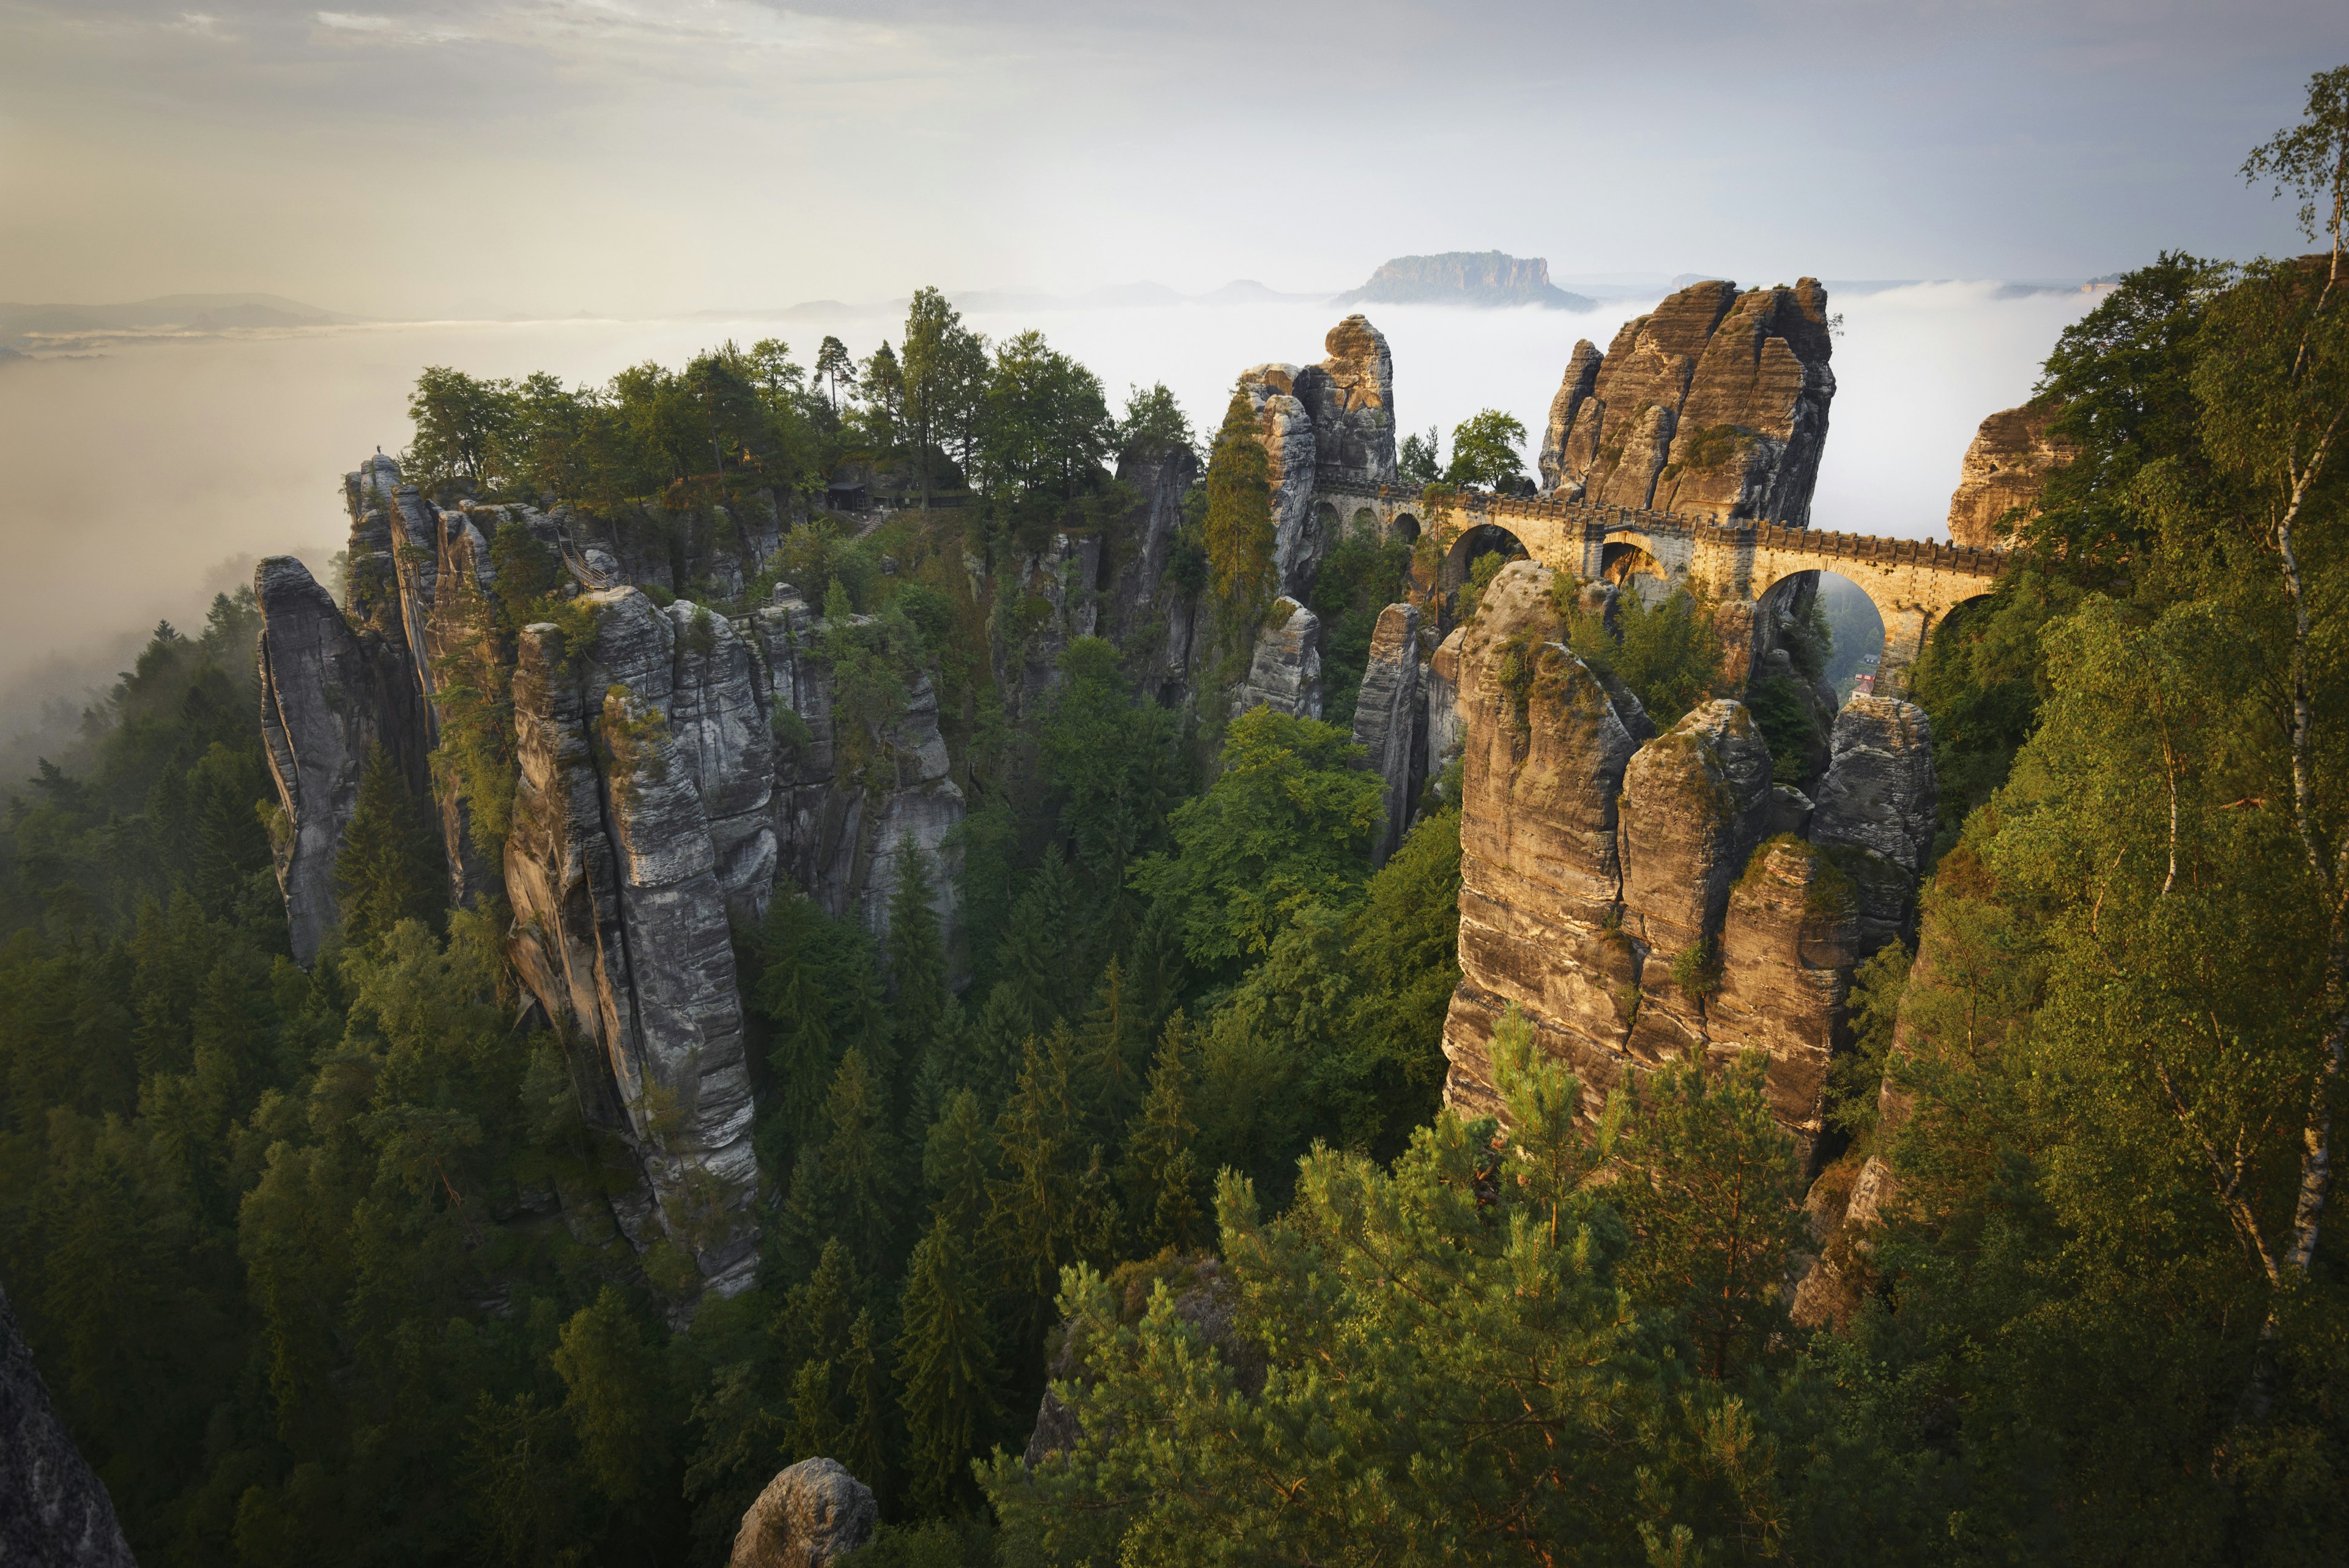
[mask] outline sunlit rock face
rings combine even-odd
[[[2013,524],[2035,514],[2049,474],[2076,455],[2077,448],[2051,431],[2062,410],[2053,403],[2030,405],[1992,413],[1982,421],[1962,460],[1960,483],[1951,497],[1947,529],[1954,544],[1977,548],[2004,548]]]
[[[1586,342],[1577,344],[1555,398],[1537,459],[1546,493],[1599,504],[1711,514],[1800,526],[1807,523],[1835,389],[1826,290],[1808,277],[1794,286],[1744,291],[1722,279],[1692,285],[1623,327],[1604,356]]]
[[[1773,781],[1770,749],[1742,703],[1721,699],[1702,704],[1662,732],[1557,640],[1550,570],[1520,561],[1496,576],[1475,621],[1447,639],[1430,672],[1449,668],[1464,735],[1460,984],[1446,1021],[1447,1102],[1465,1113],[1501,1113],[1487,1052],[1495,1028],[1514,1005],[1547,1049],[1582,1078],[1592,1115],[1626,1075],[1694,1054],[1721,1060],[1762,1052],[1772,1114],[1814,1156],[1822,1138],[1826,1064],[1847,1043],[1846,1004],[1852,969],[1910,921],[1916,880],[1930,852],[1934,810],[1930,729],[1920,710],[1891,699],[1860,699],[1841,715],[1819,804]]]

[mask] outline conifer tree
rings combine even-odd
[[[984,1290],[964,1231],[948,1214],[940,1213],[914,1251],[900,1308],[903,1327],[895,1347],[900,1401],[906,1423],[905,1466],[913,1506],[926,1511],[968,1509],[978,1494],[968,1467],[998,1416],[998,1367],[993,1330],[986,1311]]]
[[[987,1184],[992,1171],[991,1137],[975,1092],[966,1087],[957,1092],[929,1129],[924,1153],[924,1174],[934,1218],[951,1220],[958,1234],[975,1234],[985,1216]]]
[[[1188,1251],[1203,1243],[1206,1228],[1198,1199],[1198,1175],[1193,1144],[1196,1130],[1188,1108],[1185,1059],[1188,1026],[1179,1011],[1167,1023],[1151,1071],[1146,1098],[1125,1134],[1125,1158],[1118,1176],[1140,1251],[1147,1255],[1169,1247]]]
[[[1112,955],[1079,1036],[1078,1064],[1083,1079],[1086,1103],[1095,1126],[1106,1134],[1123,1126],[1142,1093],[1138,1044],[1142,1039],[1120,959]]]
[[[1017,1088],[996,1120],[1000,1175],[988,1183],[988,1238],[1022,1345],[1039,1342],[1050,1315],[1061,1268],[1073,1258],[1081,1227],[1080,1115],[1071,1079],[1071,1036],[1062,1024],[1040,1045],[1031,1037],[1025,1044]]]
[[[873,1311],[868,1307],[860,1311],[850,1330],[841,1366],[842,1401],[846,1417],[838,1456],[851,1472],[886,1496],[892,1452],[886,1374],[879,1358]]]
[[[939,1052],[948,1001],[946,961],[925,857],[909,836],[901,841],[897,861],[898,877],[890,900],[888,958],[893,1001],[891,1018],[895,1061],[917,1074],[929,1067]],[[917,1124],[907,1122],[910,1130],[918,1130]]]
[[[1069,866],[1058,845],[1049,845],[1015,906],[1004,938],[1001,968],[1037,1028],[1067,1017],[1076,995],[1071,977],[1087,972],[1071,952],[1078,944],[1071,925],[1076,889]]]
[[[1254,406],[1244,387],[1236,389],[1212,452],[1207,472],[1205,541],[1214,589],[1237,624],[1252,623],[1270,601],[1275,586],[1272,567],[1274,539],[1268,460]]]
[[[853,1048],[843,1054],[826,1101],[827,1136],[821,1150],[828,1214],[833,1233],[847,1237],[864,1272],[869,1275],[881,1271],[890,1254],[895,1195],[895,1146],[885,1098],[867,1066],[862,1050]]]
[[[437,845],[419,808],[383,747],[371,743],[364,767],[357,801],[335,867],[346,940],[357,946],[373,940],[403,919],[413,919],[434,924],[445,902]]]

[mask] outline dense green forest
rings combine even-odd
[[[162,628],[65,756],[16,794],[0,847],[0,1272],[67,1422],[150,1563],[719,1563],[759,1488],[800,1457],[838,1458],[881,1498],[872,1563],[2332,1563],[2349,1560],[2349,1296],[2328,1168],[2349,1006],[2349,295],[2340,244],[2349,176],[2349,67],[2314,78],[2306,123],[2255,151],[2245,173],[2299,198],[2318,256],[2238,265],[2170,254],[2128,275],[2054,346],[2039,389],[2079,452],[2016,527],[2010,571],[1930,645],[1913,692],[1933,719],[1944,824],[1919,934],[1863,969],[1834,1086],[1836,1185],[1878,1155],[1901,1181],[1882,1229],[1837,1258],[1858,1298],[1839,1328],[1795,1328],[1786,1282],[1807,1232],[1802,1168],[1762,1099],[1757,1065],[1661,1070],[1578,1127],[1579,1087],[1510,1025],[1495,1046],[1510,1125],[1438,1113],[1460,864],[1458,805],[1443,782],[1399,852],[1371,869],[1379,792],[1341,725],[1257,713],[1198,727],[1134,688],[1118,648],[1076,640],[1041,711],[1008,721],[967,638],[1019,612],[973,597],[961,551],[1119,523],[1118,452],[1193,437],[1161,389],[1112,415],[1097,379],[1032,334],[988,346],[925,290],[901,340],[857,367],[828,342],[803,373],[780,343],[635,369],[592,391],[429,372],[417,389],[415,472],[489,493],[616,501],[753,482],[810,494],[850,460],[958,500],[859,539],[812,519],[785,541],[802,588],[876,617],[872,645],[936,676],[972,793],[962,859],[970,950],[947,951],[917,880],[895,899],[884,943],[790,895],[738,940],[759,1025],[761,1282],[693,1309],[690,1272],[565,1219],[614,1159],[580,1125],[555,1036],[526,1026],[492,910],[444,912],[437,839],[388,767],[372,774],[343,864],[344,931],[307,973],[292,963],[270,859],[248,597],[220,599],[200,636]],[[1243,607],[1264,597],[1263,455],[1235,406],[1185,525],[1192,587]],[[1671,722],[1719,678],[1702,617],[1683,604],[1561,632]],[[1360,540],[1324,567],[1335,714],[1408,556]],[[1050,1379],[1069,1441],[1032,1469],[1021,1456]],[[1454,435],[1473,465],[1511,439],[1490,422]],[[1880,1127],[1886,1084],[1910,1114]]]

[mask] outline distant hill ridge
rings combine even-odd
[[[329,324],[357,319],[278,296],[264,294],[186,294],[115,304],[39,304],[0,302],[0,337],[36,333],[78,333],[185,327],[209,331],[234,327],[275,327]]]
[[[1339,296],[1333,304],[1415,304],[1462,305],[1490,307],[1530,305],[1557,309],[1587,310],[1596,307],[1594,299],[1560,289],[1551,284],[1546,258],[1517,258],[1498,251],[1400,256],[1380,265],[1364,286]]]

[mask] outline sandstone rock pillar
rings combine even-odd
[[[1354,718],[1353,737],[1365,748],[1367,765],[1385,782],[1384,817],[1372,848],[1372,865],[1382,865],[1401,842],[1418,794],[1425,707],[1422,698],[1418,608],[1407,603],[1385,607],[1374,628]]]

